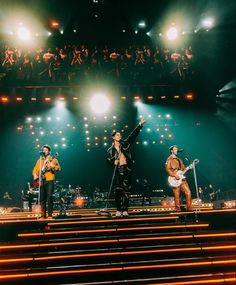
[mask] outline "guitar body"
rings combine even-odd
[[[184,175],[187,171],[193,168],[193,165],[195,165],[199,163],[199,160],[198,159],[194,159],[193,163],[191,164],[187,167],[186,167],[184,171],[178,170],[176,174],[181,178],[179,179],[174,178],[176,177],[170,176],[168,177],[168,181],[170,186],[175,188],[180,186],[182,182],[182,180],[186,178]]]
[[[183,173],[184,172],[180,170],[176,173],[180,178],[181,179],[177,179],[174,177],[170,176],[168,177],[168,181],[170,185],[170,186],[175,187],[179,187],[181,184],[183,179],[186,178]]]

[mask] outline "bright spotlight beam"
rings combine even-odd
[[[212,28],[214,24],[214,19],[212,18],[207,18],[203,20],[202,23],[203,27],[208,28]]]
[[[90,105],[94,113],[100,114],[104,113],[108,110],[110,106],[110,102],[107,97],[103,94],[95,94],[90,101]]]
[[[18,27],[17,34],[19,39],[23,41],[28,41],[30,38],[30,34],[29,30],[24,27],[20,27],[19,29]]]
[[[171,27],[167,32],[166,34],[168,39],[171,40],[175,40],[178,36],[178,31],[175,27]]]

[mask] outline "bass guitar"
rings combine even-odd
[[[168,182],[171,187],[179,187],[181,184],[183,179],[187,178],[184,176],[186,172],[193,168],[194,164],[198,164],[199,162],[199,160],[198,159],[194,159],[192,163],[182,171],[183,170],[178,170],[176,174],[177,175],[181,178],[177,179],[175,177],[171,176],[168,177]]]
[[[49,167],[50,169],[50,164],[53,160],[54,159],[58,157],[58,153],[54,153],[56,154],[53,156],[48,156],[44,162],[41,172],[41,182],[45,177],[45,173],[50,170]],[[39,177],[37,178],[38,179],[34,179],[33,184],[34,188],[39,188]],[[39,173],[38,175],[39,176]]]

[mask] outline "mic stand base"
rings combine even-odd
[[[104,209],[97,210],[95,213],[101,216],[105,216],[112,217],[112,215],[108,210],[107,208],[102,208]]]

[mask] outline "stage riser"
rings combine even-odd
[[[202,280],[209,280],[209,284],[223,284],[225,278],[235,272],[236,261],[235,248],[235,234],[232,224],[235,213],[226,213],[225,217],[227,229],[223,229],[221,222],[224,218],[218,214],[215,215],[217,221],[212,222],[214,215],[196,215],[196,213],[177,216],[165,215],[158,220],[155,215],[133,216],[126,219],[109,219],[105,217],[48,221],[16,222],[18,221],[4,223],[1,228],[12,234],[9,240],[0,243],[0,282],[6,285],[20,284],[29,285],[41,284],[46,285],[80,283],[102,282],[122,284],[122,280],[135,279],[141,279],[136,282],[130,281],[130,284],[154,284],[150,282],[142,282],[141,280],[156,278],[158,285],[162,284],[161,280],[166,280],[166,284],[176,280],[170,276],[180,276],[184,280],[201,280],[200,274],[210,274]],[[10,279],[15,274],[24,274],[16,279]],[[224,280],[220,283],[216,281],[212,282],[212,278],[220,279]],[[193,219],[201,217],[199,222]],[[209,217],[210,225],[205,217]],[[14,262],[7,262],[14,258]],[[192,276],[183,278],[187,274]],[[230,281],[224,283],[230,285]],[[4,281],[1,277],[6,276]]]

